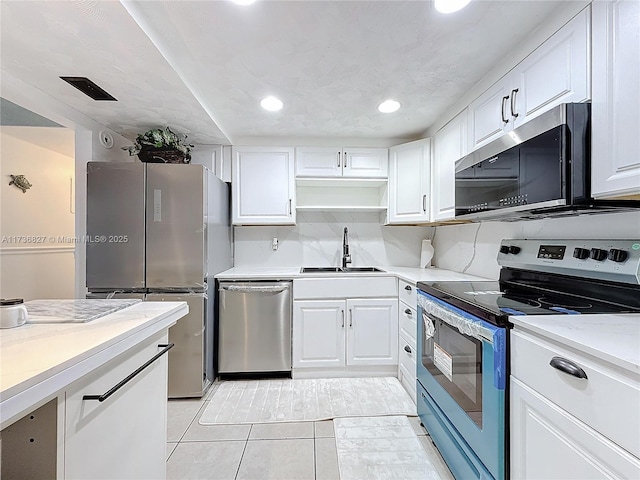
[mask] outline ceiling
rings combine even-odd
[[[197,144],[235,143],[258,137],[417,138],[451,106],[496,65],[516,45],[558,9],[562,1],[512,0],[507,1],[475,0],[461,12],[446,16],[435,12],[431,1],[282,1],[260,0],[245,8],[226,0],[106,1],[102,0],[46,1],[1,0],[0,4],[2,69],[130,139],[148,129],[168,125]],[[88,77],[117,98],[118,102],[95,102],[59,79],[60,75]],[[274,94],[285,103],[282,111],[270,114],[259,107],[260,98]],[[388,98],[396,98],[403,107],[393,114],[378,113],[377,104]]]

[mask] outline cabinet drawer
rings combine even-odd
[[[628,428],[640,424],[640,384],[638,377],[579,351],[556,344],[523,331],[512,330],[511,363],[512,375],[580,420],[638,457],[640,457],[640,431],[636,428]],[[561,357],[573,363],[583,370],[588,379],[578,378],[550,366],[550,362],[555,357]]]
[[[167,354],[163,355],[102,402],[95,400],[83,400],[83,395],[102,395],[135,371],[162,350],[158,345],[167,343],[167,330],[156,334],[87,375],[69,387],[65,393],[65,451],[64,470],[66,479],[113,478],[165,479],[166,452],[167,374]]]
[[[417,303],[417,299],[416,288],[415,284],[407,282],[402,280],[398,280],[398,292],[399,300],[405,303],[412,308],[416,308]]]
[[[417,310],[408,306],[403,302],[399,302],[399,326],[400,334],[404,336],[411,341],[414,346],[416,345],[417,331]]]
[[[294,299],[320,299],[343,298],[372,298],[393,297],[397,296],[396,281],[394,277],[370,277],[356,278],[349,276],[350,277],[338,278],[334,277],[326,278],[315,278],[295,279],[293,283],[293,295]]]
[[[409,394],[414,402],[416,404],[416,350],[415,345],[412,345],[410,340],[400,336],[399,341],[399,378],[402,384]],[[405,347],[409,347],[410,352],[405,351]]]

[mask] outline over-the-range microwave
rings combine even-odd
[[[640,201],[628,200],[594,200],[590,193],[591,173],[590,143],[591,139],[590,103],[569,103],[560,105],[469,154],[456,163],[455,176],[455,218],[475,220],[490,219],[520,219],[588,213],[640,208]]]

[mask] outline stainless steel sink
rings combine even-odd
[[[343,268],[339,267],[301,267],[301,273],[344,273],[367,272],[383,272],[385,271],[375,267],[347,267]]]

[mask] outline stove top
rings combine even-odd
[[[542,291],[495,281],[463,282],[421,282],[417,284],[419,289],[459,308],[498,325],[506,324],[508,315],[537,315],[564,314],[575,315],[584,314],[639,313],[640,309],[636,307],[605,302],[595,299],[555,292]]]
[[[640,240],[503,240],[496,260],[501,267],[499,281],[458,282],[418,282],[419,289],[464,311],[497,325],[508,325],[508,315],[588,314],[640,313]]]

